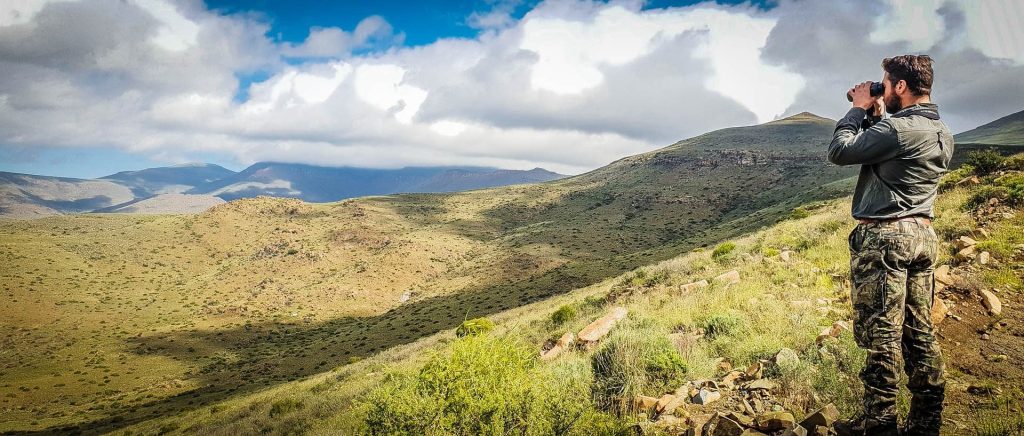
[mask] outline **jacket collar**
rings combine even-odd
[[[919,103],[904,108],[889,116],[892,117],[905,117],[913,115],[919,115],[934,120],[939,120],[939,116],[936,103]]]

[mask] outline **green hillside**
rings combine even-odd
[[[1020,146],[1024,145],[1024,110],[1001,118],[968,131],[955,135],[954,139],[958,143],[964,143]]]
[[[410,194],[361,198],[320,205],[264,197],[234,201],[194,216],[74,216],[0,222],[0,259],[8,266],[1,275],[5,297],[3,335],[8,339],[0,381],[3,406],[12,410],[0,431],[72,427],[107,431],[156,416],[177,413],[244,393],[316,374],[457,325],[461,320],[496,313],[558,294],[764,226],[790,214],[797,204],[847,193],[854,169],[825,165],[822,151],[832,131],[832,122],[807,114],[768,124],[721,130],[619,161],[589,173],[550,182],[444,194]]]
[[[460,338],[450,329],[339,368],[175,416],[161,418],[126,429],[134,433],[415,434],[681,434],[710,420],[724,426],[725,420],[759,422],[765,415],[788,414],[797,422],[831,403],[843,418],[857,412],[861,393],[857,374],[865,357],[848,330],[832,327],[850,319],[847,235],[851,229],[849,197],[805,205],[806,214],[717,245],[714,250],[697,249],[567,293],[489,316],[494,330]],[[1019,154],[988,174],[957,170],[946,177],[936,207],[935,229],[942,240],[939,263],[951,269],[936,276],[948,284],[935,294],[947,312],[933,312],[946,363],[948,380],[944,434],[1016,434],[1024,428],[1024,417],[1015,406],[1024,398],[1024,372],[1018,367],[1024,353],[1019,345],[1024,261],[1024,154]],[[717,388],[723,397],[704,406],[685,400],[673,413],[659,413],[632,401],[638,394],[656,399],[686,383],[712,380],[721,383],[736,374],[730,368],[754,372]],[[546,362],[538,358],[544,344],[570,332],[576,332],[614,307],[625,307],[629,313],[595,346],[570,349]],[[999,314],[982,303],[982,290],[1003,301]],[[970,256],[956,255],[961,237],[976,239]],[[726,271],[737,271],[740,282],[729,284],[713,279]],[[908,413],[907,391],[900,394],[900,413]],[[753,413],[742,411],[743,400],[753,401]],[[687,284],[709,279],[706,287],[689,288]]]

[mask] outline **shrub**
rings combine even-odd
[[[551,321],[556,325],[561,325],[572,320],[576,318],[577,314],[576,308],[572,305],[563,305],[551,314]]]
[[[487,333],[494,329],[494,325],[493,321],[483,317],[464,321],[456,330],[456,334],[458,337],[462,337],[474,335],[479,335]]]
[[[1000,168],[1006,170],[1024,171],[1024,153],[1019,153],[1005,158],[1002,163]]]
[[[967,157],[965,163],[974,167],[979,175],[987,175],[999,168],[1005,158],[995,151],[991,150],[980,150],[970,152]]]
[[[712,253],[712,258],[718,260],[730,254],[736,247],[735,243],[731,242],[725,242],[715,247]]]
[[[709,340],[719,336],[732,334],[741,330],[745,324],[743,320],[734,314],[713,314],[702,323],[702,326],[705,330],[705,335]]]
[[[591,378],[584,361],[568,359],[549,366],[537,365],[536,353],[531,347],[513,338],[485,335],[466,337],[454,342],[445,350],[432,356],[415,375],[389,375],[383,383],[368,394],[364,401],[366,434],[565,434],[580,430],[575,426],[606,424],[608,419],[598,416],[589,402],[578,400],[588,395]]]
[[[300,409],[303,407],[303,403],[297,399],[287,398],[273,402],[268,413],[270,417],[278,417]]]
[[[1007,203],[1013,206],[1019,206],[1024,205],[1024,174],[1016,173],[1002,175],[994,181],[995,185],[1006,189],[1006,195],[1005,199]]]
[[[631,399],[638,394],[653,395],[676,388],[684,382],[688,367],[671,341],[664,333],[650,325],[624,326],[616,329],[593,355],[591,361],[594,377],[592,393],[598,408],[618,413],[629,413],[632,408]]]
[[[949,172],[942,177],[938,186],[938,189],[943,192],[948,190],[956,186],[956,184],[973,175],[975,169],[972,165],[964,164],[957,169]]]
[[[800,219],[805,218],[810,216],[810,212],[806,208],[802,207],[797,207],[792,210],[789,219]]]
[[[765,247],[762,252],[765,257],[772,257],[780,254],[781,253],[779,249],[772,247]]]

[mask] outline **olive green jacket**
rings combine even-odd
[[[936,103],[921,103],[906,107],[884,119],[867,116],[867,110],[854,107],[838,122],[828,149],[828,161],[841,166],[859,164],[861,168],[853,197],[852,214],[854,218],[884,219],[911,216],[934,217],[934,202],[940,177],[946,172],[954,150],[954,140],[947,126],[940,120]]]

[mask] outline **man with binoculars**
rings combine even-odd
[[[930,316],[934,295],[934,269],[937,258],[938,240],[931,223],[939,179],[947,170],[954,148],[953,138],[947,126],[940,120],[937,105],[929,101],[933,78],[932,61],[927,55],[905,55],[884,59],[882,83],[863,82],[850,89],[847,95],[853,106],[838,123],[828,150],[828,161],[838,165],[861,165],[852,203],[852,215],[859,222],[848,238],[851,261],[851,300],[854,312],[854,334],[857,344],[869,352],[860,377],[864,385],[864,417],[846,425],[857,434],[881,435],[901,434],[897,421],[896,404],[899,374],[898,362],[902,356],[912,398],[905,434],[939,435],[945,383],[941,352],[935,337]],[[889,118],[881,119],[883,107]]]

